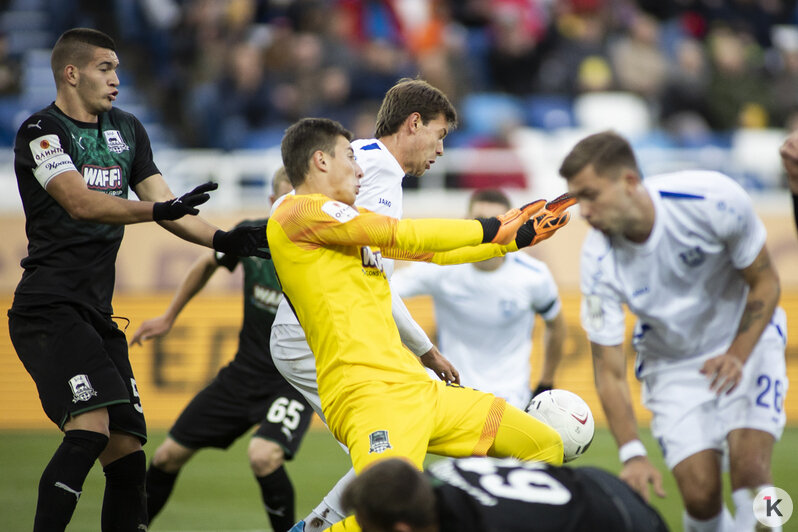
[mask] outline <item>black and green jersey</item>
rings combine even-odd
[[[278,374],[270,354],[270,332],[278,306],[283,296],[272,261],[256,257],[240,257],[222,254],[217,252],[216,259],[219,264],[232,271],[241,262],[244,275],[244,316],[239,338],[239,348],[232,364],[244,369],[249,373],[259,375],[271,373]],[[268,221],[265,219],[243,221],[235,227],[265,225]]]
[[[425,469],[435,493],[440,532],[584,532],[611,530],[615,532],[666,532],[667,528],[658,513],[625,483],[612,474],[595,467],[560,467],[538,462],[522,462],[509,458],[472,457],[468,458],[439,460]]]
[[[15,171],[26,219],[26,232],[28,240],[28,256],[21,261],[24,272],[15,292],[15,305],[36,305],[65,300],[90,306],[104,313],[112,313],[111,303],[115,276],[115,261],[124,231],[124,226],[74,220],[47,192],[45,188],[50,179],[65,171],[76,170],[83,176],[88,188],[127,199],[130,187],[159,172],[153,161],[151,146],[144,127],[133,115],[117,109],[101,114],[96,124],[72,120],[53,104],[29,117],[21,126],[15,140]]]

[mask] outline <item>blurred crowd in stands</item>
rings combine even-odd
[[[645,104],[656,128],[678,144],[740,128],[797,128],[798,122],[798,9],[794,0],[180,0],[54,0],[50,11],[53,42],[61,30],[77,25],[97,27],[117,38],[127,91],[135,91],[177,146],[234,149],[278,144],[284,128],[299,117],[314,115],[339,119],[359,136],[372,136],[375,111],[385,91],[399,78],[420,76],[445,91],[460,109],[469,109],[480,95],[490,95],[485,106],[510,101],[522,112],[507,124],[547,128],[571,125],[572,104],[583,94],[612,91],[635,93]],[[15,95],[21,90],[20,51],[9,50],[5,38],[0,38],[0,95]],[[502,131],[481,132],[477,113],[465,113],[463,126],[452,136],[451,145],[488,145],[501,142]],[[5,0],[4,12],[26,5],[50,2]]]

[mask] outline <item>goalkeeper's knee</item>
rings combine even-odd
[[[557,465],[562,465],[564,454],[562,438],[557,431],[526,413],[517,408],[508,405],[503,415],[493,444],[488,452],[488,456],[499,457],[512,457],[527,461],[541,461]]]

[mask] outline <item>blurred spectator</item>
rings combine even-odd
[[[447,94],[453,102],[459,101],[472,85],[473,73],[469,67],[469,59],[466,41],[467,37],[466,31],[453,20],[450,6],[443,0],[423,0],[412,2],[399,2],[395,4],[400,21],[405,42],[411,57],[418,66],[418,72],[421,77]]]
[[[712,73],[707,95],[707,100],[712,128],[720,130],[728,130],[738,127],[760,128],[769,125],[769,117],[767,105],[767,88],[760,68],[751,60],[757,57],[760,50],[749,34],[734,32],[726,27],[718,27],[710,32],[709,41],[712,65]]]
[[[582,12],[588,7],[579,2],[588,3],[588,0],[573,1],[578,10],[558,13],[555,20],[556,34],[553,42],[540,69],[538,80],[538,87],[541,92],[566,94],[574,96],[582,92],[611,89],[615,83],[609,64],[606,48],[608,13],[601,9],[596,1],[596,11]]]
[[[548,22],[542,1],[534,0],[523,1],[503,0],[494,0],[491,4],[489,29],[491,38],[488,60],[491,81],[495,88],[511,94],[528,94],[534,91],[542,56],[540,46],[546,35]]]
[[[705,54],[701,43],[691,38],[685,38],[677,44],[676,61],[672,66],[662,95],[660,120],[664,128],[678,138],[684,140],[705,138],[709,130],[709,119],[707,101],[707,94],[709,83],[709,71]]]
[[[21,71],[19,62],[9,54],[8,37],[6,34],[0,34],[0,96],[18,95],[20,91]]]
[[[793,126],[798,123],[798,45],[785,45],[783,35],[798,32],[798,1],[790,0],[454,0],[65,0],[58,18],[42,10],[51,31],[63,24],[102,27],[113,34],[127,58],[125,73],[132,72],[140,94],[157,103],[158,115],[146,119],[158,121],[185,147],[227,147],[272,145],[286,123],[310,114],[334,117],[351,129],[362,118],[362,107],[381,99],[386,90],[400,77],[422,77],[445,91],[458,104],[474,93],[509,94],[522,105],[543,95],[570,102],[585,92],[628,91],[643,97],[660,122],[656,124],[690,145],[701,142],[714,132],[738,127]],[[16,49],[23,29],[10,28],[8,37],[0,37],[0,95],[13,100],[28,67]],[[466,124],[455,136],[462,142],[472,142],[477,133]],[[502,146],[501,131],[478,141]],[[534,113],[522,111],[518,125],[531,125]],[[787,31],[773,31],[776,24],[786,25]],[[263,142],[250,142],[259,135]]]
[[[798,120],[798,28],[789,26],[778,27],[774,33],[774,43],[778,51],[778,66],[770,87],[770,95],[775,116],[779,121],[778,125],[790,129],[793,122]]]
[[[643,13],[638,13],[633,17],[629,27],[629,34],[622,37],[610,47],[610,52],[613,69],[617,77],[618,88],[636,93],[653,105],[660,95],[666,82],[666,77],[668,73],[668,62],[663,52],[659,39],[660,28],[656,19]]]

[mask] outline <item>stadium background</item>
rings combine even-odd
[[[446,153],[422,179],[406,182],[405,215],[460,217],[465,210],[469,191],[478,186],[501,186],[516,203],[559,194],[565,185],[555,172],[562,157],[581,135],[612,127],[633,141],[645,174],[699,166],[729,173],[749,191],[768,229],[768,245],[782,279],[782,302],[789,319],[788,376],[798,383],[798,242],[777,151],[780,143],[798,123],[798,14],[795,1],[683,0],[676,2],[617,0],[276,0],[3,0],[0,4],[0,183],[0,302],[9,308],[25,251],[24,218],[16,189],[11,145],[19,122],[55,97],[48,51],[60,31],[77,25],[103,28],[119,42],[121,90],[117,105],[138,115],[152,137],[155,159],[174,192],[212,178],[222,184],[202,213],[224,228],[246,217],[263,217],[271,175],[279,165],[278,141],[285,127],[298,117],[311,115],[336,117],[361,137],[372,136],[375,110],[384,91],[399,77],[420,75],[448,92],[461,114],[461,126],[446,140]],[[169,337],[130,350],[149,426],[158,433],[169,426],[183,406],[234,353],[241,314],[240,275],[221,272],[184,312]],[[128,227],[118,260],[115,312],[129,320],[128,335],[146,318],[162,313],[185,270],[202,251],[149,224]],[[549,265],[561,289],[569,331],[565,356],[556,385],[575,391],[589,402],[600,425],[604,422],[594,390],[588,344],[578,322],[578,253],[587,226],[578,217],[555,237],[530,251]],[[0,330],[0,450],[18,453],[2,444],[24,434],[56,434],[41,412],[34,385],[13,352],[5,319]],[[431,334],[435,329],[430,300],[418,298],[409,301],[410,310]],[[790,427],[798,424],[798,398],[788,392],[785,404]],[[32,485],[39,474],[44,454],[26,470],[25,481]],[[1,456],[4,466],[27,459],[24,444],[21,454]],[[538,326],[532,368],[539,367],[540,330]],[[1,485],[1,498],[12,497],[14,487]],[[798,494],[798,484],[791,475],[788,490]],[[604,448],[613,456],[611,441],[596,444]],[[644,425],[648,413],[635,406]]]

